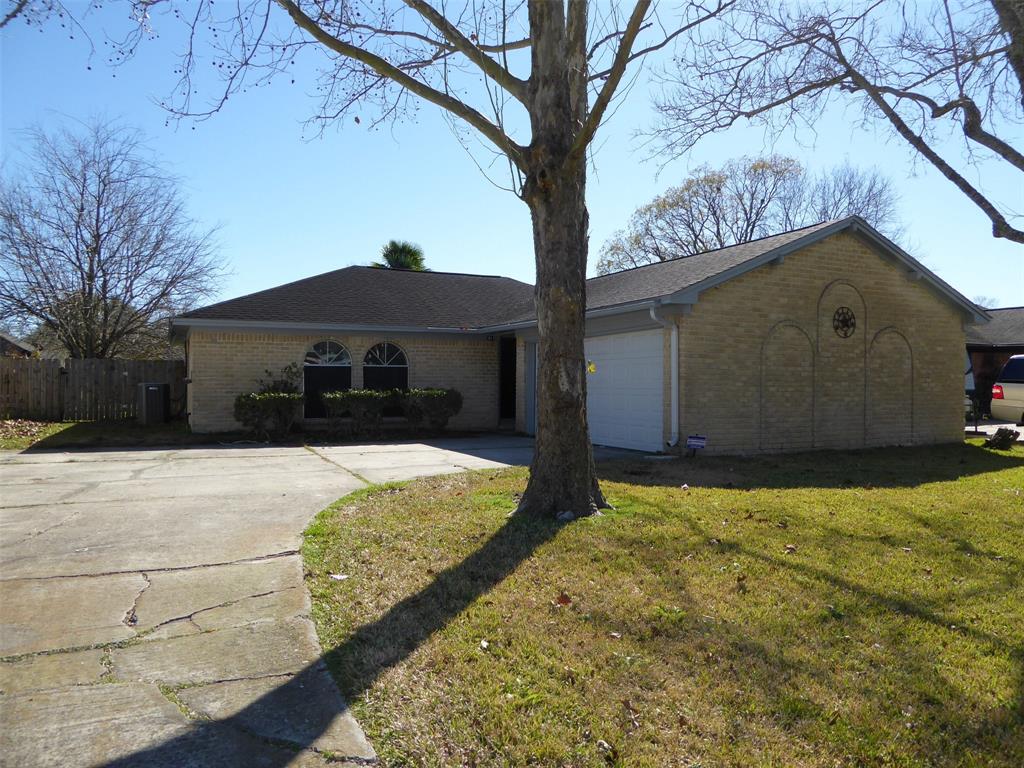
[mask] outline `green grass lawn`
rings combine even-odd
[[[997,452],[970,445],[749,459],[713,458],[615,463],[598,467],[614,511],[566,525],[508,516],[527,478],[525,469],[435,478],[356,494],[325,510],[307,531],[304,550],[314,616],[329,666],[386,765],[525,766],[1024,766],[1024,451]]]

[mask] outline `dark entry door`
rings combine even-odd
[[[326,418],[327,414],[321,396],[325,392],[347,390],[351,388],[351,366],[319,365],[306,365],[304,369],[304,418]]]
[[[499,341],[499,397],[500,419],[514,419],[516,415],[516,342],[515,337],[502,337]]]

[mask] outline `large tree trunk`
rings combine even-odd
[[[530,3],[532,74],[530,84],[531,144],[523,196],[531,210],[536,266],[535,302],[539,329],[536,442],[529,481],[518,510],[540,515],[587,515],[606,505],[597,483],[586,417],[586,363],[584,357],[585,281],[588,246],[588,220],[585,199],[586,162],[571,162],[569,153],[586,107],[585,65],[586,5],[579,1],[571,3],[568,27],[561,3],[539,0]]]
[[[528,196],[532,216],[537,275],[535,297],[539,333],[537,391],[537,425],[535,447],[529,482],[519,510],[537,514],[556,514],[570,512],[577,516],[587,515],[606,505],[597,482],[586,417],[586,363],[584,355],[585,270],[587,255],[587,214],[584,197],[583,172],[572,178],[561,178]]]

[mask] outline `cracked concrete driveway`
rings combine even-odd
[[[366,483],[529,462],[531,442],[513,437],[484,437],[411,443],[325,447],[249,447],[2,454],[0,466],[0,766],[282,766],[372,762],[375,754],[346,708],[322,661],[302,579],[301,532],[317,510]]]

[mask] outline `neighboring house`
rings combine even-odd
[[[594,443],[652,451],[667,450],[693,434],[706,435],[708,452],[755,452],[955,441],[962,438],[964,326],[988,320],[984,312],[856,216],[690,257],[588,279],[586,356],[594,371],[587,376],[589,422]],[[172,321],[174,334],[186,341],[191,427],[200,432],[236,428],[231,407],[236,394],[253,388],[265,370],[304,362],[308,420],[320,417],[315,393],[338,387],[455,387],[464,394],[464,407],[453,428],[486,430],[513,421],[519,432],[535,430],[536,325],[532,286],[503,277],[349,267],[190,312]]]
[[[988,323],[967,328],[967,351],[974,378],[976,396],[983,412],[989,412],[991,397],[991,388],[1003,366],[1011,355],[1024,354],[1024,307],[1010,307],[986,310],[992,320]]]
[[[37,350],[33,345],[15,338],[4,332],[0,332],[0,357],[5,357],[28,358],[36,355]]]

